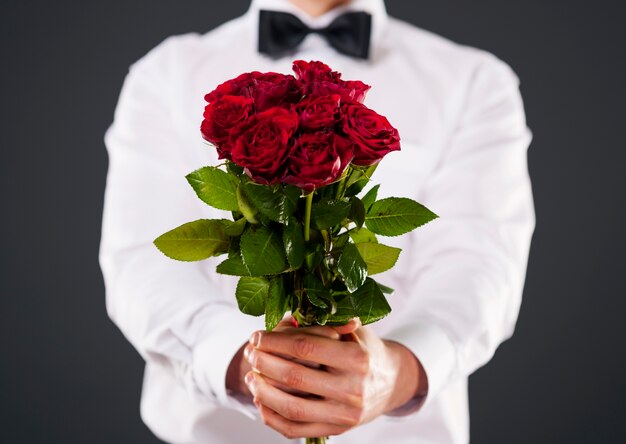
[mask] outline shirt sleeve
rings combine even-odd
[[[526,123],[518,78],[507,64],[490,55],[474,71],[458,120],[437,166],[419,196],[419,200],[439,215],[439,219],[413,232],[409,237],[410,248],[405,248],[403,262],[411,265],[403,277],[404,287],[395,289],[411,295],[409,305],[401,315],[401,322],[385,337],[407,346],[420,360],[428,377],[429,389],[424,406],[451,382],[460,377],[466,377],[489,360],[500,343],[512,335],[519,311],[531,238],[535,224],[535,218],[531,187],[527,166],[527,150],[533,136]]]
[[[221,290],[208,268],[216,263],[182,263],[164,257],[152,243],[158,235],[183,223],[206,217],[207,213],[183,177],[191,171],[185,155],[187,149],[172,123],[177,116],[172,115],[168,104],[167,66],[161,66],[158,53],[167,50],[167,43],[132,66],[125,80],[115,113],[114,121],[104,137],[109,156],[109,167],[105,196],[100,258],[106,289],[106,307],[110,317],[145,360],[167,368],[193,396],[209,402],[238,407],[237,402],[226,394],[225,381],[226,371],[233,356],[253,331],[260,327],[258,320],[238,312],[233,295]]]

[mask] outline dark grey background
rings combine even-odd
[[[145,443],[158,442],[140,421],[138,408],[143,362],[106,316],[102,279],[97,261],[103,191],[107,164],[102,134],[109,125],[127,67],[170,34],[192,31],[204,32],[245,11],[248,1],[153,0],[105,2],[31,1],[4,0],[0,9],[1,62],[0,265],[0,443]],[[388,0],[389,13],[454,40],[491,51],[512,65],[522,80],[521,87],[534,140],[529,154],[538,221],[532,249],[524,300],[515,336],[501,347],[493,360],[471,378],[472,441],[478,443],[626,443],[626,314],[623,254],[626,200],[624,107],[625,47],[624,15],[618,1],[580,1],[424,0],[416,1]]]

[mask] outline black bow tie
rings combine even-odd
[[[296,48],[309,33],[317,33],[326,38],[331,46],[341,53],[355,57],[367,59],[369,51],[371,24],[371,15],[364,12],[350,12],[340,15],[325,28],[311,29],[295,16],[288,13],[273,11],[261,10],[259,21],[259,52],[271,55],[282,55],[288,51]]]

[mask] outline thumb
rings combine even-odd
[[[345,335],[353,333],[359,328],[362,326],[360,319],[358,317],[350,320],[347,324],[339,326],[334,326],[333,328],[341,335]]]

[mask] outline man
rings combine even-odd
[[[467,376],[490,359],[498,345],[512,334],[519,308],[534,217],[525,153],[532,137],[526,123],[516,75],[506,64],[489,53],[452,42],[387,16],[383,0],[255,0],[246,14],[204,35],[190,34],[169,38],[132,66],[123,87],[113,124],[105,136],[110,158],[100,259],[107,286],[107,312],[146,361],[141,407],[142,420],[161,439],[174,443],[285,442],[286,438],[333,435],[332,442],[464,443],[469,441]],[[440,219],[414,232],[385,242],[404,249],[397,266],[379,278],[397,291],[390,299],[392,314],[374,326],[362,327],[355,322],[341,328],[317,327],[300,331],[283,324],[273,333],[262,333],[262,320],[240,314],[233,298],[236,280],[214,273],[216,262],[178,263],[163,257],[151,243],[161,233],[192,219],[224,217],[198,200],[183,175],[202,166],[218,164],[216,153],[202,144],[198,129],[204,104],[203,95],[227,79],[252,70],[289,72],[293,59],[322,60],[348,79],[359,79],[372,86],[365,103],[388,118],[400,132],[403,150],[385,157],[374,177],[381,186],[380,196],[406,196],[418,200],[440,215]],[[259,26],[260,10],[289,12],[313,29],[324,29],[349,10],[369,13],[372,31],[353,53],[317,32],[309,33],[300,44],[290,49],[264,39],[274,34]],[[352,340],[339,340],[348,333]]]

